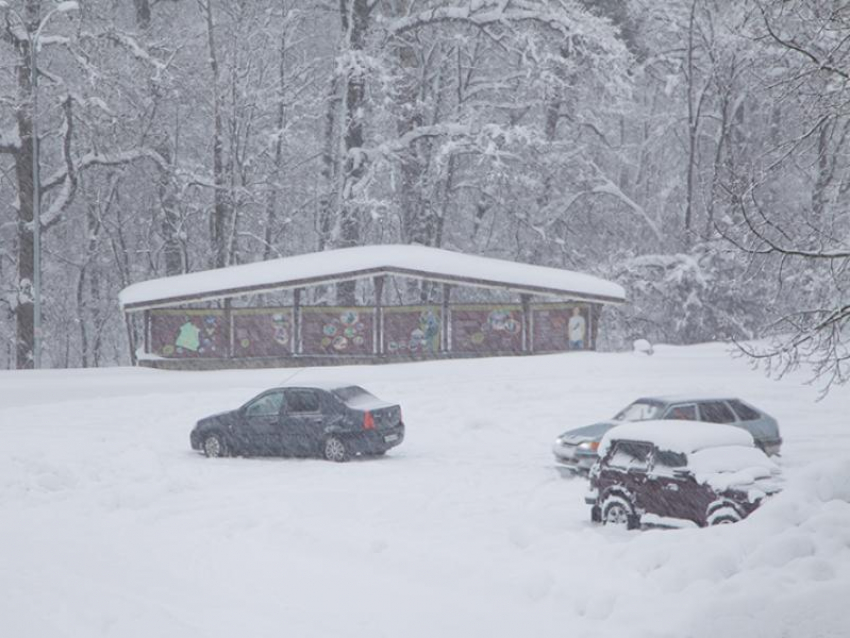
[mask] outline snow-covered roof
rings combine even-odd
[[[386,274],[424,278],[435,281],[473,286],[500,288],[522,293],[553,296],[604,303],[620,303],[625,301],[625,290],[615,283],[582,273],[414,245],[378,245],[338,249],[151,280],[131,285],[120,292],[119,299],[124,311],[131,311],[305,286]]]
[[[735,446],[754,447],[754,441],[752,435],[744,429],[729,425],[692,421],[670,420],[649,420],[628,423],[613,428],[605,434],[598,448],[598,453],[601,457],[606,453],[613,440],[645,441],[652,443],[661,450],[690,454],[699,450],[727,446]]]

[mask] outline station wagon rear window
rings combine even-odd
[[[729,404],[740,420],[744,421],[757,420],[761,418],[761,414],[757,411],[738,400],[729,400]]]

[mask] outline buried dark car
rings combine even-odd
[[[607,432],[600,445],[598,462],[590,471],[590,491],[585,501],[592,506],[591,517],[593,521],[636,528],[643,524],[667,526],[703,526],[736,522],[753,512],[767,496],[780,490],[778,466],[754,445],[751,435],[744,430],[706,423],[659,421],[644,421],[619,426]]]
[[[403,442],[405,432],[400,406],[382,401],[359,386],[344,384],[310,385],[286,385],[263,392],[238,409],[201,419],[190,434],[191,447],[210,457],[237,455],[316,457],[342,462],[354,455],[380,455]]]

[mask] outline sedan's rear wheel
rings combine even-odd
[[[225,444],[220,435],[214,433],[206,436],[203,441],[203,453],[209,458],[218,458],[227,456],[227,449]]]
[[[325,458],[330,461],[339,462],[344,462],[348,460],[349,456],[348,450],[343,442],[339,438],[331,437],[326,440],[323,451]]]
[[[630,529],[637,527],[637,517],[631,503],[624,497],[615,494],[607,496],[602,502],[601,507],[601,520],[603,524],[620,526]]]

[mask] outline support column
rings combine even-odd
[[[129,347],[130,361],[133,366],[137,365],[137,359],[135,349],[135,343],[131,318],[129,313],[124,312],[125,320],[125,326],[127,333],[128,343]]]
[[[531,295],[525,294],[520,295],[522,310],[522,351],[526,353],[533,353],[534,349],[533,338],[533,317],[531,309]]]
[[[588,320],[587,333],[588,349],[596,350],[597,334],[602,305],[600,304],[588,304]]]
[[[150,310],[144,310],[143,315],[143,345],[145,354],[150,354],[151,350],[150,346],[151,340],[151,325]],[[133,359],[135,359],[135,351],[133,354]]]
[[[451,326],[450,303],[451,285],[444,282],[442,289],[441,325],[442,352],[451,352]]]
[[[385,275],[375,277],[373,281],[374,285],[375,300],[374,304],[375,310],[373,325],[373,353],[379,355],[384,354],[384,328],[383,305],[382,298],[385,281]]]
[[[297,355],[302,353],[302,323],[301,300],[302,288],[296,288],[293,292],[293,318],[294,324],[292,350],[293,355]]]
[[[232,318],[231,298],[225,298],[223,303],[224,315],[224,321],[227,338],[225,357],[229,359],[233,357],[234,351],[234,344],[233,340],[234,334]]]

